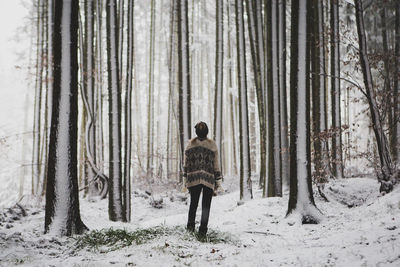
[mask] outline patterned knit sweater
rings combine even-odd
[[[217,180],[221,179],[221,174],[219,162],[218,150],[216,144],[213,140],[209,139],[201,139],[197,137],[190,140],[189,141],[185,150],[184,159],[184,176],[187,180],[187,187],[189,188],[201,184],[210,188],[214,190],[216,181]]]

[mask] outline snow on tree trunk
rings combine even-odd
[[[109,152],[110,167],[109,192],[109,218],[113,221],[126,221],[125,214],[122,203],[122,177],[121,154],[121,94],[119,78],[118,49],[118,36],[117,32],[118,26],[116,12],[116,0],[107,0],[107,49],[108,61],[107,59],[108,71],[109,111],[109,143],[110,147]]]
[[[331,28],[331,90],[332,112],[332,127],[334,130],[335,134],[332,140],[332,163],[333,175],[337,178],[343,177],[343,170],[342,147],[341,128],[340,91],[340,66],[339,43],[339,5],[338,0],[330,0],[330,5],[331,9],[330,12],[331,16],[330,20]]]
[[[373,87],[373,81],[368,57],[363,16],[362,0],[355,0],[356,19],[359,42],[359,48],[360,62],[363,74],[365,89],[365,93],[369,105],[372,127],[374,131],[377,144],[381,168],[381,173],[378,174],[378,179],[381,183],[380,192],[389,192],[393,189],[393,185],[397,182],[394,176],[394,170],[392,165],[391,156],[389,151],[389,147],[387,139],[383,129],[382,120],[376,101],[376,94]]]
[[[237,46],[238,68],[238,78],[239,100],[239,121],[240,143],[240,198],[245,200],[253,198],[251,176],[249,142],[248,114],[247,91],[246,67],[245,50],[244,30],[243,7],[243,0],[236,0],[236,26]]]
[[[80,219],[77,173],[77,132],[78,110],[78,71],[77,48],[78,13],[78,2],[70,0],[55,1],[55,17],[53,47],[54,55],[54,72],[52,120],[51,126],[50,145],[47,174],[48,174],[46,195],[45,224],[45,232],[50,232],[57,235],[70,235],[83,233],[87,228]]]
[[[310,113],[307,96],[309,95],[307,85],[308,74],[307,67],[307,40],[307,0],[292,0],[291,59],[290,90],[291,108],[290,157],[290,194],[287,215],[303,223],[318,223],[321,219],[321,214],[315,205],[312,192],[311,179],[310,173],[311,167],[310,157],[309,140],[310,137],[307,129],[310,119]]]

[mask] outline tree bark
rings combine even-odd
[[[323,14],[323,0],[312,0],[313,8],[313,26],[311,55],[312,75],[312,100],[313,104],[312,115],[313,120],[312,124],[313,126],[314,160],[314,175],[317,185],[323,187],[323,184],[327,182],[327,180],[330,175],[329,163],[326,134],[327,129],[326,125],[325,106],[326,99],[325,72],[325,61],[324,57],[325,55],[324,40],[323,21],[324,23]]]
[[[330,14],[331,36],[331,90],[332,112],[332,127],[335,133],[332,140],[332,163],[333,175],[337,178],[342,178],[343,176],[342,142],[341,133],[341,117],[340,102],[341,104],[340,95],[340,65],[339,42],[339,5],[338,0],[330,0]]]
[[[47,173],[48,173],[46,196],[45,223],[45,233],[50,231],[55,234],[69,236],[75,234],[80,234],[87,230],[80,217],[79,204],[77,170],[77,157],[78,85],[77,35],[78,27],[78,1],[65,0],[63,1],[55,1],[55,17],[53,47],[54,55],[54,72],[52,120],[51,127],[49,156]]]
[[[148,102],[148,106],[147,110],[148,115],[147,130],[147,162],[146,166],[147,174],[148,178],[153,178],[154,166],[153,167],[154,147],[154,69],[155,31],[155,1],[151,0],[151,11],[150,34],[150,46],[149,69],[149,79]]]
[[[400,119],[399,120],[400,112],[400,78],[399,80],[400,74],[400,1],[396,1],[395,22],[395,64],[394,87],[394,96],[393,100],[394,106],[394,116],[395,130],[393,131],[394,149],[393,157],[395,162],[397,166],[400,165]]]
[[[281,152],[282,170],[281,175],[283,184],[289,185],[289,144],[288,135],[289,131],[288,120],[287,92],[286,79],[286,0],[280,0],[278,4],[278,15],[279,19],[278,24],[278,40],[279,80],[280,106],[280,116],[281,148]]]
[[[221,169],[222,167],[222,136],[223,118],[222,114],[223,102],[223,48],[223,0],[217,0],[216,3],[216,54],[215,77],[215,89],[214,112],[214,139],[220,152],[219,155],[219,162],[221,162]]]
[[[394,176],[394,171],[393,167],[387,139],[382,124],[382,119],[377,106],[376,99],[376,94],[373,85],[371,70],[367,53],[367,47],[363,16],[363,8],[361,0],[355,0],[356,19],[359,45],[360,62],[363,74],[365,89],[365,93],[369,106],[372,126],[376,139],[381,167],[380,173],[378,175],[378,179],[381,183],[380,192],[389,192],[393,189],[393,185],[397,182]]]
[[[236,14],[236,25],[238,68],[238,78],[239,100],[239,128],[240,150],[240,199],[253,199],[251,176],[249,142],[248,114],[247,93],[246,65],[245,52],[243,7],[243,0],[236,0],[235,8]]]
[[[179,98],[179,130],[180,134],[181,160],[181,167],[182,165],[183,155],[186,143],[191,137],[191,98],[189,62],[190,55],[189,55],[188,12],[188,0],[177,0],[178,10],[178,58],[179,64],[178,68]],[[180,175],[180,181],[182,181],[182,175]]]
[[[110,147],[109,152],[110,167],[109,192],[109,218],[113,221],[126,221],[125,210],[123,209],[122,188],[121,143],[121,94],[119,78],[118,49],[118,34],[116,30],[118,28],[116,6],[116,0],[107,0],[107,6],[106,10],[107,14],[107,52],[108,58],[107,62],[108,72],[109,109],[109,143]]]
[[[128,14],[127,37],[127,60],[126,83],[125,106],[125,143],[124,147],[125,151],[124,168],[125,166],[124,175],[124,198],[123,205],[125,209],[126,219],[128,222],[131,221],[131,158],[132,150],[131,152],[132,142],[132,101],[133,79],[133,69],[134,59],[133,55],[134,47],[134,0],[128,0]]]
[[[246,6],[248,21],[248,28],[253,67],[254,78],[257,98],[258,115],[259,119],[260,137],[260,171],[259,184],[260,188],[263,188],[266,177],[266,132],[265,104],[264,100],[265,90],[265,70],[263,29],[261,9],[261,0],[252,1],[248,0],[246,2]]]
[[[302,223],[318,223],[320,220],[320,213],[315,204],[312,191],[311,172],[310,151],[309,147],[310,143],[309,128],[310,116],[308,76],[309,60],[307,60],[308,51],[307,30],[308,30],[307,23],[308,10],[309,5],[308,0],[292,0],[291,59],[290,89],[291,107],[291,114],[290,118],[291,122],[290,143],[290,191],[287,216],[298,213]]]
[[[278,31],[277,0],[269,0],[267,10],[267,31],[268,35],[267,40],[268,74],[268,99],[269,145],[268,156],[269,154],[268,167],[269,172],[268,179],[268,196],[282,196],[281,159],[280,134],[280,103],[278,73]]]
[[[85,27],[83,63],[84,92],[89,108],[86,112],[86,116],[90,116],[92,119],[86,119],[87,123],[93,122],[88,131],[88,135],[85,136],[88,149],[87,155],[91,155],[94,161],[96,161],[96,134],[95,129],[96,125],[96,121],[94,118],[95,104],[94,69],[95,71],[94,42],[94,2],[91,0],[85,0],[84,6],[85,14]],[[95,195],[99,194],[98,189],[93,181],[95,178],[95,172],[91,166],[89,161],[86,157],[85,162],[86,178],[89,183],[89,192],[91,195]]]

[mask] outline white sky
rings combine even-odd
[[[24,26],[29,25],[27,22],[28,18],[28,9],[24,5],[28,5],[32,2],[28,0],[0,0],[0,92],[0,137],[5,135],[17,133],[22,131],[23,118],[25,110],[25,95],[28,91],[26,70],[29,54],[29,44],[30,40],[29,33],[22,30]]]

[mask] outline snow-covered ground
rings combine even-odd
[[[227,243],[202,243],[183,231],[177,231],[141,245],[133,245],[110,252],[77,249],[75,239],[43,235],[44,215],[43,208],[26,207],[27,216],[19,216],[20,209],[14,206],[12,215],[7,209],[0,212],[0,266],[20,265],[31,266],[206,266],[214,265],[231,266],[400,266],[400,186],[388,195],[380,196],[378,192],[379,185],[376,180],[365,178],[355,178],[344,180],[334,180],[327,185],[325,190],[330,202],[325,202],[316,194],[316,204],[326,217],[319,225],[292,225],[284,218],[287,207],[288,198],[287,191],[283,198],[261,198],[261,192],[256,190],[255,199],[238,206],[238,191],[229,193],[213,198],[209,227],[212,230],[221,232],[231,240]],[[134,195],[133,202],[132,223],[118,223],[108,221],[107,200],[90,201],[81,198],[81,212],[83,220],[91,230],[107,228],[133,230],[161,225],[168,227],[185,226],[187,217],[188,204],[177,191],[165,189],[161,194],[154,194],[154,198],[163,198],[163,207],[157,210],[150,205],[151,198],[142,191]]]

